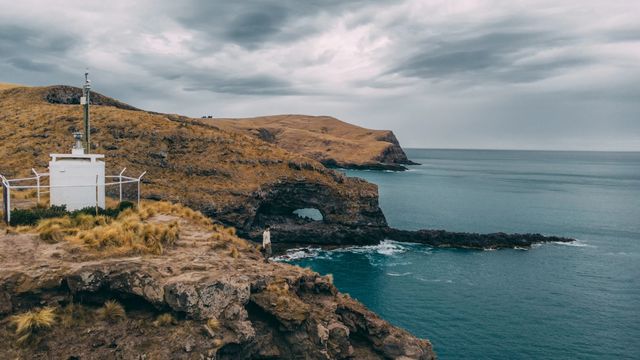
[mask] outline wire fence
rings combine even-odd
[[[51,188],[95,188],[97,194],[100,188],[104,188],[110,195],[117,196],[119,202],[122,202],[123,196],[132,191],[125,191],[127,186],[135,185],[135,195],[137,204],[139,205],[141,192],[141,181],[146,171],[137,177],[124,176],[126,169],[125,167],[118,175],[105,175],[105,183],[97,182],[90,184],[53,185],[44,183],[49,177],[49,173],[38,173],[35,169],[31,169],[35,176],[32,177],[9,179],[0,174],[0,179],[3,189],[3,202],[2,206],[3,214],[3,218],[6,223],[10,223],[11,218],[12,200],[12,191],[17,192],[27,190],[36,190],[36,204],[41,204],[42,198],[51,192]],[[97,205],[97,196],[96,198],[96,207]]]

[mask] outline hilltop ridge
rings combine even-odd
[[[274,115],[250,118],[232,119],[206,119],[202,121],[227,129],[241,131],[252,136],[277,145],[292,152],[300,154],[314,159],[329,167],[336,167],[362,169],[376,169],[405,170],[404,165],[414,164],[407,157],[393,132],[389,130],[373,130],[350,124],[330,116],[284,115]]]

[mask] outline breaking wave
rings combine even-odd
[[[392,256],[404,253],[410,250],[411,247],[416,245],[400,243],[392,240],[383,240],[380,244],[374,245],[356,246],[352,246],[333,249],[324,249],[317,247],[310,247],[296,248],[287,250],[285,254],[274,257],[274,261],[294,261],[309,258],[321,259],[323,258],[328,259],[337,254],[344,253],[352,253],[369,255],[378,254],[386,256]]]

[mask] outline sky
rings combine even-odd
[[[595,0],[555,1],[433,0],[268,0],[222,1],[203,0],[163,1],[156,0],[64,1],[0,0],[0,82],[40,85],[64,84],[82,86],[84,70],[88,67],[94,90],[143,109],[191,116],[242,117],[276,114],[328,115],[369,128],[393,130],[404,147],[445,148],[596,150],[640,151],[640,1]]]

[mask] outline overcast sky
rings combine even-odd
[[[405,147],[454,148],[640,150],[640,0],[506,1],[409,0],[405,1],[291,0],[216,1],[204,0],[166,1],[54,1],[0,0],[0,81],[34,85],[67,84],[81,86],[85,67],[89,67],[95,90],[144,109],[195,116],[238,117],[288,113],[329,115],[367,127],[393,130]]]

